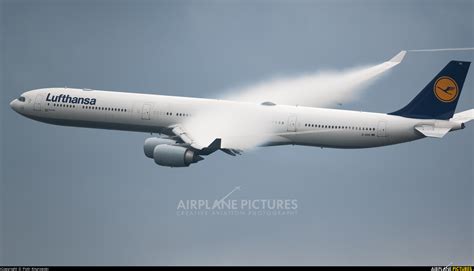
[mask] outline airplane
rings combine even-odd
[[[241,154],[244,149],[232,139],[233,134],[213,134],[213,127],[235,122],[240,124],[248,122],[253,123],[247,127],[238,125],[232,132],[236,138],[245,131],[250,132],[255,128],[264,135],[264,139],[258,142],[258,146],[299,145],[326,148],[371,148],[407,142],[427,137],[434,138],[441,138],[451,131],[463,129],[466,123],[474,119],[474,109],[454,114],[471,62],[453,60],[448,63],[421,91],[415,98],[404,107],[391,113],[378,113],[277,104],[267,100],[255,103],[224,100],[169,96],[69,88],[44,88],[27,91],[10,103],[11,108],[18,113],[33,120],[56,125],[155,133],[160,136],[147,138],[144,143],[144,154],[158,165],[170,167],[187,167],[204,159],[203,156],[209,155],[219,150],[233,156]],[[199,122],[199,117],[207,114],[224,119],[216,123],[210,119]],[[394,59],[400,61],[404,54]],[[208,132],[206,138],[199,134]]]

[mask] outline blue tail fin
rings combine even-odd
[[[448,119],[452,117],[455,111],[467,73],[471,62],[457,61],[450,61],[443,69],[408,105],[397,111],[388,114],[411,118],[428,119]]]

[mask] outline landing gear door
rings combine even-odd
[[[386,137],[386,123],[384,121],[380,121],[378,124],[377,135],[379,137]]]
[[[42,107],[42,104],[44,99],[44,95],[40,94],[38,94],[35,99],[34,108],[35,111],[41,111]]]
[[[288,122],[287,131],[290,132],[296,132],[296,125],[297,117],[295,115],[291,115],[290,117],[289,115]]]

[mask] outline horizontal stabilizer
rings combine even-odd
[[[474,109],[471,109],[469,110],[454,114],[452,118],[449,120],[452,121],[462,123],[466,123],[474,119]]]
[[[444,128],[434,127],[430,125],[424,125],[420,126],[416,126],[415,129],[424,135],[428,137],[441,138],[445,136],[451,129],[449,128]]]

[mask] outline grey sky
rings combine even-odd
[[[263,264],[364,265],[379,264],[426,265],[473,264],[473,122],[463,131],[451,133],[441,140],[427,139],[389,147],[360,150],[339,150],[289,146],[259,149],[234,158],[219,152],[186,169],[171,169],[157,166],[143,154],[142,147],[146,134],[52,126],[27,119],[10,110],[8,103],[24,91],[42,87],[61,86],[200,97],[213,97],[227,89],[256,82],[276,75],[289,75],[328,69],[341,69],[384,61],[404,49],[474,47],[474,1],[283,1],[0,1],[1,35],[1,163],[0,264],[83,265]],[[364,91],[362,98],[343,107],[363,111],[391,112],[405,105],[452,59],[473,61],[473,52],[442,52],[438,53],[409,53],[405,61]],[[207,216],[182,217],[175,215],[178,200],[220,198],[237,186],[242,188],[231,196],[236,199],[293,198],[298,200],[298,214],[294,216]],[[467,77],[457,111],[473,108],[474,77],[472,69]]]

